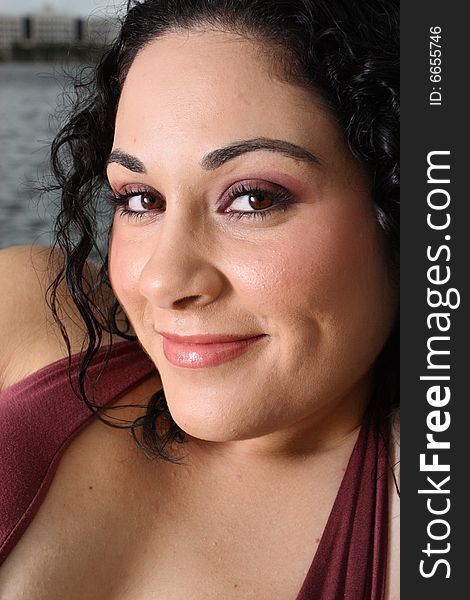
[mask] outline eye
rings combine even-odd
[[[141,218],[150,214],[155,214],[165,210],[165,200],[158,194],[146,189],[131,189],[126,190],[122,193],[115,193],[109,197],[110,201],[117,208],[118,214],[132,218]]]
[[[284,188],[277,186],[273,189],[266,184],[251,184],[238,183],[229,191],[228,195],[230,202],[224,212],[230,216],[238,219],[245,218],[266,218],[273,213],[281,211],[286,211],[294,202],[294,197],[289,191]]]
[[[157,208],[159,203],[161,204],[161,201],[157,200],[153,195],[148,192],[140,192],[133,195],[129,194],[128,196],[126,193],[127,205],[127,209],[132,212],[145,212]]]
[[[276,200],[273,194],[269,192],[260,190],[258,191],[254,190],[243,194],[235,198],[231,205],[231,210],[242,212],[248,212],[250,209],[255,211],[267,209],[274,205]]]

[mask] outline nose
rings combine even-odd
[[[161,224],[156,234],[154,244],[140,276],[139,291],[149,302],[155,308],[176,310],[191,307],[201,307],[212,303],[221,295],[224,285],[224,277],[214,261],[214,251],[204,227],[182,220],[172,222],[167,213],[165,222]]]

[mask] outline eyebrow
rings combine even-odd
[[[136,157],[129,154],[118,149],[113,150],[109,156],[106,164],[117,163],[121,165],[132,172],[144,174],[147,172],[145,166],[141,160]]]
[[[309,151],[295,144],[283,140],[261,137],[233,143],[225,147],[210,152],[204,156],[201,162],[201,166],[207,170],[214,170],[230,160],[245,153],[263,150],[280,153],[291,158],[316,164],[320,163],[319,159]]]
[[[322,163],[315,155],[300,146],[284,140],[261,137],[236,142],[210,152],[203,157],[200,163],[203,170],[215,170],[230,160],[246,153],[258,151],[267,151],[276,152],[297,160],[298,160],[318,165]],[[141,160],[119,149],[112,151],[106,164],[117,163],[131,171],[144,174],[147,172],[145,166]]]

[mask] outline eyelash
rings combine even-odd
[[[273,200],[273,205],[269,208],[244,212],[242,211],[224,211],[228,218],[240,220],[245,218],[252,219],[265,219],[275,213],[280,212],[285,212],[294,202],[294,197],[290,192],[283,188],[276,190],[265,189],[261,186],[238,183],[229,191],[228,198],[227,208],[239,197],[247,195],[248,196],[268,194],[272,196]],[[153,211],[150,209],[146,211],[134,211],[127,208],[126,205],[130,199],[136,196],[143,195],[150,197],[154,195],[149,189],[133,189],[133,190],[122,194],[116,193],[110,197],[111,202],[119,209],[120,216],[140,220],[149,216]]]

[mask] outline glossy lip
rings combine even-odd
[[[246,335],[228,334],[197,334],[184,336],[165,332],[158,332],[164,337],[179,343],[186,344],[206,344],[230,342],[249,339],[262,335],[264,334],[250,334]]]
[[[173,334],[161,333],[163,340],[163,349],[165,357],[173,365],[190,369],[212,367],[232,360],[250,349],[267,336],[263,334],[251,337],[228,334],[204,334],[188,336],[180,336]]]

